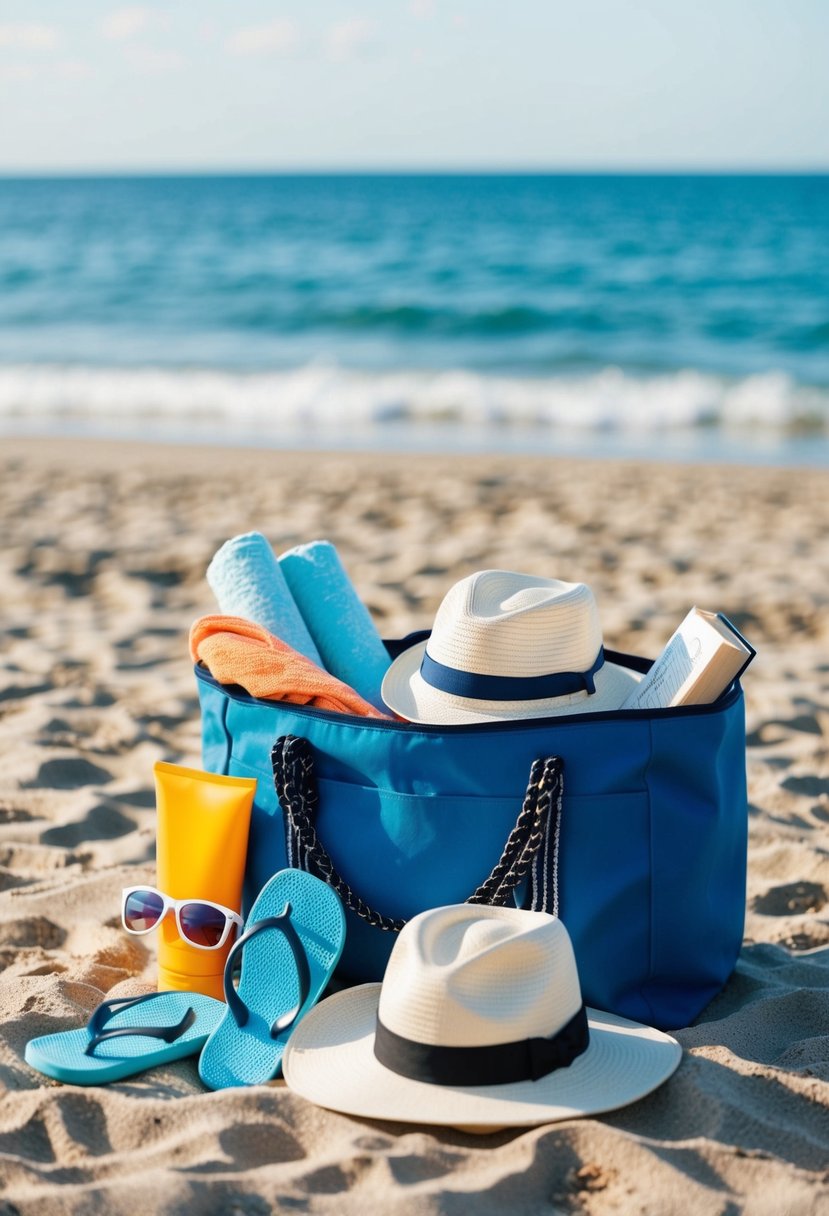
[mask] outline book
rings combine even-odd
[[[754,649],[723,614],[710,612],[693,607],[671,637],[660,655],[621,708],[649,710],[674,706],[711,703],[742,674],[755,655]]]

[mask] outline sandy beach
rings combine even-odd
[[[538,1216],[542,1213],[813,1216],[829,1212],[829,498],[825,470],[486,457],[282,453],[68,440],[5,440],[0,458],[3,540],[0,553],[0,1214],[304,1212]],[[190,1059],[109,1087],[80,1089],[46,1081],[22,1061],[28,1038],[81,1025],[106,993],[143,991],[154,981],[154,945],[127,938],[118,921],[120,888],[154,877],[154,761],[200,765],[200,723],[186,634],[193,619],[215,609],[204,569],[224,539],[255,527],[279,550],[322,536],[332,541],[385,637],[428,626],[449,584],[478,568],[500,567],[590,583],[596,594],[609,646],[654,656],[692,604],[726,612],[758,650],[746,679],[750,837],[746,939],[734,977],[693,1026],[677,1032],[685,1055],[674,1077],[653,1095],[615,1114],[488,1136],[354,1120],[310,1106],[280,1084],[207,1094]]]

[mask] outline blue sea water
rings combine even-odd
[[[829,461],[829,176],[307,175],[0,179],[0,428],[7,433],[79,432],[262,443],[641,453],[823,463]]]

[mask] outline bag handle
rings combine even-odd
[[[558,861],[563,783],[563,760],[555,756],[533,761],[520,813],[499,860],[488,877],[467,899],[466,903],[504,905],[532,866],[532,909],[558,913]],[[370,925],[389,932],[400,932],[406,919],[389,917],[370,907],[339,874],[318,836],[314,823],[319,801],[312,748],[305,738],[289,735],[278,738],[272,750],[275,790],[286,821],[289,865],[304,869],[322,879],[336,891],[347,908]],[[552,873],[552,891],[548,886],[548,876]]]

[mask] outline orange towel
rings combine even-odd
[[[388,717],[376,709],[349,686],[329,674],[261,626],[240,617],[210,614],[195,621],[190,632],[190,652],[194,661],[202,661],[220,684],[237,684],[257,698],[277,700],[355,715],[382,719]]]

